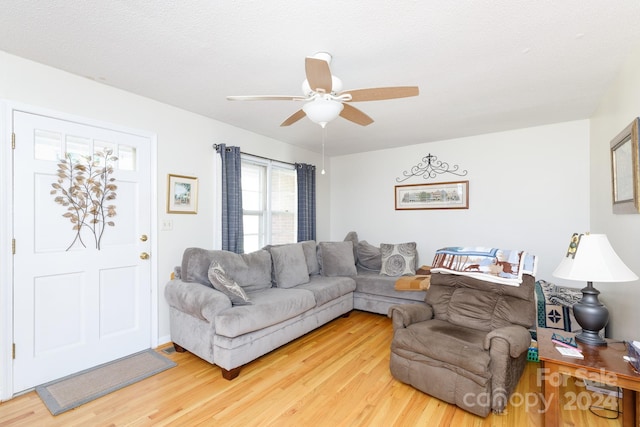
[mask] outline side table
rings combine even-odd
[[[577,343],[584,356],[584,360],[562,356],[555,348],[556,344],[551,341],[551,337],[554,331],[565,337],[571,337],[575,335],[569,332],[543,328],[537,328],[537,335],[539,358],[544,369],[542,374],[544,395],[547,408],[544,417],[546,427],[560,426],[560,392],[561,374],[573,377],[595,381],[623,389],[622,410],[623,426],[640,426],[635,414],[640,411],[637,391],[640,391],[640,374],[636,373],[628,362],[624,360],[623,356],[627,355],[627,348],[625,343],[613,340],[608,340],[608,346],[591,346]]]

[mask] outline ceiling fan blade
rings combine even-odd
[[[326,93],[330,93],[332,89],[332,77],[328,62],[324,60],[310,57],[306,57],[305,62],[305,68],[307,80],[312,91],[323,91]]]
[[[373,123],[373,119],[358,109],[348,104],[343,103],[343,108],[339,115],[344,118],[362,126],[366,126]]]
[[[234,101],[246,101],[269,100],[284,100],[291,101],[289,100],[298,101],[305,101],[309,99],[302,96],[296,96],[274,95],[257,95],[255,96],[226,96],[227,100]]]
[[[302,109],[297,111],[286,119],[280,126],[282,127],[284,126],[288,126],[296,122],[306,116],[306,114]]]
[[[397,87],[389,87],[371,88],[342,91],[339,95],[348,94],[352,96],[351,102],[373,101],[378,100],[392,99],[399,98],[417,96],[419,93],[419,88],[416,86],[401,86]]]

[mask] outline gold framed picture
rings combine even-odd
[[[168,181],[167,208],[167,213],[188,214],[197,214],[198,192],[198,180],[196,177],[168,174]]]
[[[639,192],[640,187],[639,176],[638,125],[639,119],[637,118],[621,132],[610,142],[611,154],[612,190],[613,213],[618,214],[640,213]]]

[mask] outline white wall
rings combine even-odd
[[[158,309],[159,315],[158,336],[161,343],[169,339],[168,309],[163,295],[164,287],[175,265],[179,266],[184,248],[191,246],[213,248],[220,220],[214,217],[214,157],[213,142],[240,146],[242,151],[287,162],[302,162],[321,165],[320,154],[304,150],[183,110],[123,91],[46,66],[29,61],[0,51],[0,99],[7,100],[150,132],[157,135],[157,202],[158,222],[169,218],[173,223],[173,231],[157,231],[159,253],[153,254],[158,262]],[[199,177],[199,202],[197,215],[171,215],[166,213],[166,181],[169,173]],[[328,179],[317,173],[318,237],[328,238],[329,223],[328,214]],[[6,282],[0,286],[10,286]],[[0,304],[9,304],[1,300]]]
[[[611,169],[610,158],[610,141],[640,114],[640,47],[628,59],[622,71],[603,98],[591,121],[591,202],[591,231],[595,233],[606,233],[614,249],[629,268],[640,276],[640,214],[614,215],[612,211]],[[610,324],[612,336],[621,339],[639,339],[640,313],[637,306],[640,299],[640,281],[622,283],[594,283],[610,311]]]
[[[589,123],[585,120],[417,145],[331,158],[331,239],[343,239],[348,231],[355,230],[361,239],[373,244],[417,241],[420,264],[430,264],[436,249],[446,246],[486,246],[525,250],[539,256],[538,278],[553,281],[551,274],[565,252],[572,232],[588,230],[589,216]],[[466,177],[443,174],[435,180],[412,178],[401,184],[409,184],[469,180],[470,206],[468,210],[428,210],[394,211],[394,187],[398,178],[429,153],[469,173]]]

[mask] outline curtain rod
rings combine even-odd
[[[275,161],[281,163],[296,166],[299,164],[297,163],[292,163],[266,157],[252,154],[244,152],[241,151],[241,154],[254,157],[257,158],[271,161]],[[219,150],[220,146],[220,144],[215,144],[214,142],[213,147],[217,152]],[[227,151],[230,151],[230,148],[226,148]]]

